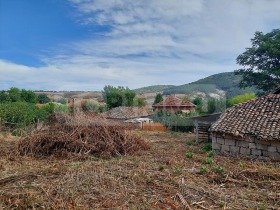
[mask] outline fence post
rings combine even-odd
[[[197,118],[195,121],[195,126],[196,140],[196,144],[199,144],[198,133],[199,126],[198,123]]]

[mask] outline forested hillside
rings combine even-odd
[[[149,86],[136,89],[133,91],[136,91],[136,93],[141,94],[155,92],[160,92],[165,91],[163,90],[170,88],[175,87],[177,86],[171,85],[152,85],[154,86]]]
[[[238,85],[241,80],[241,76],[237,75],[236,75],[232,72],[227,72],[225,73],[221,73],[213,75],[188,84],[166,88],[163,92],[163,94],[167,95],[174,94],[191,94],[197,92],[203,92],[208,94],[210,93],[214,93],[218,90],[216,89],[222,90],[226,92],[226,97],[229,98],[240,94],[253,92],[255,93],[258,91],[254,88],[252,88],[240,89]]]

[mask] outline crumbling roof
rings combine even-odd
[[[217,122],[212,125],[211,130],[213,132],[228,134],[236,136],[243,137],[248,136],[246,135],[257,137],[258,139],[269,140],[275,140],[280,141],[280,94],[268,94],[268,95],[239,104],[226,110],[224,114],[220,118]]]
[[[160,102],[152,106],[155,107],[183,107],[181,106],[186,107],[194,107],[196,106],[192,103],[188,101],[179,99],[179,98],[172,96],[170,96],[168,97],[161,102]]]
[[[152,112],[142,107],[127,107],[121,106],[112,109],[103,114],[104,117],[110,119],[129,119],[141,117],[146,117],[152,115]]]

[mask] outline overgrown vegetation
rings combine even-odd
[[[256,95],[253,93],[244,93],[246,94],[239,95],[232,98],[227,101],[228,108],[229,107],[230,107],[239,103],[245,102],[252,99],[256,98]]]
[[[22,102],[7,102],[5,103],[0,103],[0,122],[4,127],[5,128],[9,129],[12,133],[17,135],[21,135],[23,133],[16,133],[13,131],[17,131],[19,129],[26,131],[30,128],[29,127],[39,122],[43,122],[51,113],[56,112],[68,112],[70,111],[68,107],[68,106],[56,103],[50,103],[41,107],[39,107],[32,103]]]
[[[36,94],[32,91],[23,89],[21,90],[15,87],[11,87],[9,90],[5,91],[4,90],[0,91],[0,103],[13,102],[23,102],[32,103],[36,103],[38,102],[38,98]]]
[[[185,113],[170,113],[164,110],[160,110],[162,111],[157,112],[151,116],[151,118],[154,122],[158,122],[166,126],[171,128],[174,131],[192,131],[193,129],[193,122],[189,117],[196,113],[183,114]]]

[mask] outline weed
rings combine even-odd
[[[200,151],[205,152],[213,150],[212,149],[212,144],[211,143],[207,143],[203,145],[200,149]]]
[[[259,206],[259,209],[262,210],[266,210],[267,209],[266,205],[262,204]]]
[[[214,151],[210,151],[206,153],[207,157],[211,157],[215,155],[215,152]]]
[[[243,162],[239,162],[238,166],[239,164],[239,167],[243,168],[247,165]]]
[[[175,166],[175,173],[180,174],[182,173],[182,167],[178,166]]]
[[[92,156],[91,159],[93,161],[98,161],[100,159],[98,157]]]
[[[200,173],[203,174],[208,173],[208,168],[206,166],[202,166],[200,169]]]
[[[159,171],[163,171],[165,169],[165,165],[161,164],[160,164],[158,168]]]
[[[224,207],[225,203],[224,201],[219,201],[218,205],[220,206],[218,207]]]
[[[205,164],[213,164],[214,162],[214,160],[213,159],[208,157],[208,159],[207,157],[205,162],[207,163]]]
[[[146,182],[147,185],[149,185],[153,183],[152,179],[147,179]]]
[[[186,155],[187,158],[192,158],[194,154],[193,152],[187,152]]]
[[[217,165],[214,166],[214,171],[217,173],[224,173],[225,172],[224,168]]]
[[[193,140],[187,140],[186,142],[187,146],[188,144],[189,146],[194,144],[195,143],[195,139],[191,139]]]

